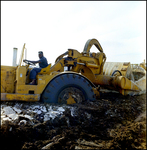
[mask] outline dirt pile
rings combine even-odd
[[[146,149],[146,115],[145,111],[146,105],[146,94],[138,96],[123,96],[117,93],[101,93],[101,98],[93,102],[86,102],[86,103],[70,105],[70,107],[64,107],[64,111],[53,118],[48,119],[44,120],[46,114],[42,115],[40,114],[32,119],[31,122],[29,118],[21,116],[17,118],[17,121],[13,121],[8,120],[3,122],[1,126],[1,148],[4,149],[40,149],[104,149],[116,149],[114,148],[123,149]],[[16,105],[16,102],[11,103],[7,103],[7,106]],[[32,104],[25,103],[25,106]],[[40,103],[41,106],[46,105],[41,103]],[[62,107],[60,106],[56,105],[56,107]],[[21,113],[27,113],[26,111]]]

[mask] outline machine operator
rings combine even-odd
[[[48,66],[48,64],[47,59],[43,56],[43,52],[41,51],[39,51],[38,54],[40,60],[37,61],[23,60],[23,62],[27,61],[35,64],[38,63],[39,63],[39,68],[35,67],[30,71],[30,76],[29,77],[31,80],[30,85],[36,85],[36,77],[37,73],[39,73],[43,67],[44,68]]]

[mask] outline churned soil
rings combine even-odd
[[[74,104],[70,106],[74,108],[74,115],[71,115],[71,108],[66,108],[62,115],[56,117],[50,120],[37,122],[33,125],[28,123],[19,125],[14,122],[6,121],[1,126],[1,142],[0,147],[2,150],[9,149],[23,149],[34,149],[38,150],[43,149],[61,150],[72,149],[120,149],[146,149],[146,94],[135,96],[123,96],[118,93],[107,92],[102,92],[100,99],[92,102],[88,101],[80,104]]]

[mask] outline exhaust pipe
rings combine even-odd
[[[16,62],[17,64],[17,51],[18,49],[17,48],[13,48],[13,61],[12,66],[17,66]]]

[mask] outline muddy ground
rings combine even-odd
[[[70,106],[74,109],[74,115],[71,114],[71,108],[66,108],[62,115],[59,115],[52,119],[44,121],[41,117],[37,119],[35,124],[31,124],[28,119],[26,124],[16,124],[16,122],[6,121],[1,125],[1,142],[0,147],[2,150],[9,149],[24,149],[34,149],[38,150],[43,149],[61,149],[72,149],[124,149],[146,149],[146,94],[141,95],[137,96],[123,96],[118,93],[108,93],[102,92],[100,99],[93,102],[87,102],[80,104],[75,104]],[[5,104],[9,106],[14,104],[17,102],[8,102]],[[29,105],[33,105],[30,103],[24,103],[24,106]],[[25,119],[20,117],[19,117],[19,121]],[[42,105],[42,103],[37,103],[38,105]]]

